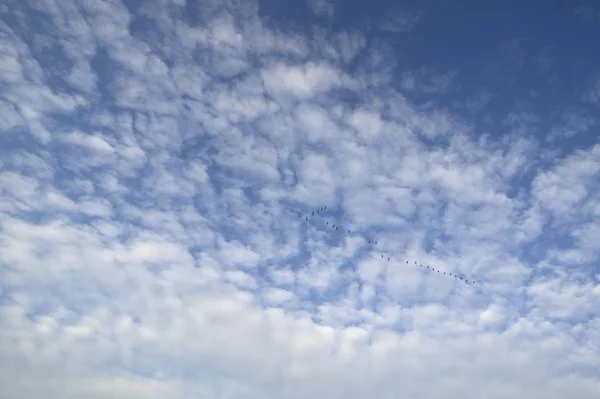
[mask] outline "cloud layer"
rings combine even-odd
[[[469,71],[406,61],[396,43],[411,43],[427,20],[427,11],[394,7],[355,23],[349,11],[326,1],[310,1],[287,13],[271,2],[157,0],[153,1],[14,1],[0,9],[0,372],[0,385],[6,397],[35,398],[393,398],[479,398],[593,398],[600,392],[600,268],[600,146],[596,117],[598,98],[591,83],[573,101],[557,104],[555,119],[546,119],[538,96],[517,98],[508,106],[502,90],[535,69],[550,97],[562,79],[551,57],[508,42],[481,68],[484,79],[493,70],[498,87],[468,88]],[[472,286],[424,271],[413,262],[477,279]],[[326,205],[328,209],[308,222],[295,216]],[[598,82],[599,63],[585,80]],[[572,18],[595,14],[579,7]],[[327,223],[344,226],[344,234],[329,228]]]

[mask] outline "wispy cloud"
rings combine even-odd
[[[335,2],[328,0],[309,0],[308,3],[311,9],[317,16],[331,18],[335,15]]]
[[[397,8],[395,9],[387,10],[386,16],[382,19],[381,30],[397,33],[407,32],[413,29],[418,23],[422,15],[422,12],[414,11],[411,12],[401,8]]]

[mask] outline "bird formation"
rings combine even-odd
[[[470,280],[463,276],[455,272],[449,272],[440,270],[435,268],[431,266],[420,264],[414,260],[414,265],[417,265],[423,269],[427,269],[435,273],[452,277],[463,282],[467,284],[475,284],[475,280]],[[314,216],[318,216],[327,210],[327,206],[322,206],[316,210],[309,213],[304,214],[300,212],[296,212],[297,218],[301,219],[302,217],[307,222],[311,220]],[[326,225],[337,231],[342,230],[342,232],[347,231],[350,235],[352,231],[348,229],[344,229],[339,225],[333,224],[326,220]],[[377,245],[377,241],[370,239],[367,241],[372,244]],[[385,259],[386,257],[383,253],[380,258]],[[387,261],[391,261],[391,257],[387,257]],[[408,260],[406,260],[406,264],[410,264]]]

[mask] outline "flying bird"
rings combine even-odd
[[[426,265],[426,268],[435,271],[439,274],[447,275],[452,277],[453,276],[452,272],[442,271],[433,267]],[[472,284],[475,284],[475,280],[468,280],[465,276],[460,276],[455,273],[454,275],[455,279],[459,279],[467,284],[471,283],[468,281],[472,281]],[[377,240],[368,239],[368,243],[377,245]],[[327,205],[319,208],[316,212],[319,213],[327,208]],[[333,224],[331,225],[335,230],[339,231],[339,226]],[[302,216],[302,212],[298,212],[296,217],[300,218]],[[384,254],[381,254],[381,259],[385,259]],[[316,211],[312,211],[311,214],[313,217]],[[309,220],[309,216],[306,216],[305,220],[307,221]],[[392,257],[387,257],[387,260],[390,261]],[[415,260],[414,264],[416,265],[419,263]],[[424,265],[420,264],[419,265],[422,269]],[[326,221],[326,225],[329,225],[329,221]],[[351,234],[351,230],[348,230],[348,234]],[[410,264],[408,260],[406,260],[406,264]]]

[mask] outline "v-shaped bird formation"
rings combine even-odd
[[[414,265],[440,275],[444,275],[453,278],[466,284],[474,284],[477,282],[473,279],[468,279],[461,274],[454,272],[440,270],[428,265],[424,265],[414,260]],[[309,213],[296,212],[296,217],[299,219],[304,219],[305,222],[309,222],[313,217],[322,215],[327,210],[327,206],[323,206]],[[327,221],[325,225],[335,231],[339,231],[343,234],[352,234],[351,230]],[[369,244],[377,245],[377,241],[373,239],[368,239]],[[387,258],[387,262],[392,259],[381,254],[381,258],[383,259]],[[408,260],[405,260],[406,265],[412,262]]]

